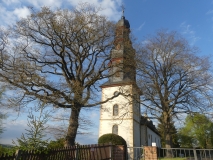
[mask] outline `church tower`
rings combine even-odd
[[[130,25],[123,15],[116,25],[116,34],[114,42],[114,49],[112,49],[110,55],[111,57],[109,74],[110,76],[109,80],[101,86],[102,90],[102,101],[113,96],[118,96],[111,100],[106,103],[102,104],[100,111],[100,118],[99,137],[104,134],[111,133],[117,134],[125,139],[127,143],[127,146],[135,146],[139,147],[141,144],[141,139],[140,117],[141,117],[139,100],[140,98],[140,93],[137,87],[136,82],[135,56],[135,50],[133,49],[131,41],[129,36],[130,34]]]

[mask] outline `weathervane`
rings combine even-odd
[[[123,3],[121,6],[122,10],[122,17],[124,17],[124,12],[125,8]]]

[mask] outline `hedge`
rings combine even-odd
[[[114,145],[126,145],[126,141],[120,136],[116,134],[108,133],[110,134],[105,134],[100,137],[99,136],[98,143],[99,144],[110,143],[110,142]]]

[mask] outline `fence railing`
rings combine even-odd
[[[156,160],[213,160],[213,149],[206,149],[188,148],[169,148],[171,149],[165,148],[160,148],[148,146],[144,146],[142,147],[127,147],[127,160],[151,160],[149,159]]]
[[[188,160],[213,160],[213,149],[205,149],[189,148],[169,148],[171,149],[165,148],[160,148],[162,149],[158,149],[158,157],[161,158],[170,157],[171,159],[171,160],[175,158],[182,158]]]
[[[18,150],[16,154],[14,154],[11,156],[4,154],[0,156],[0,160],[20,160],[18,159],[25,160],[71,160],[110,160],[112,155],[111,153],[112,151],[112,145],[108,144],[105,144],[101,145],[87,145],[75,146],[57,149],[48,150],[46,153],[39,153],[35,151],[24,151]]]
[[[143,149],[145,148],[141,147],[127,147],[127,153],[126,151],[127,156],[126,154],[127,160],[139,160],[143,158],[143,154],[144,150]]]
[[[148,146],[140,147],[127,147],[127,151],[125,146],[116,146],[109,144],[104,144],[102,145],[85,145],[75,146],[64,148],[48,150],[45,154],[45,152],[39,153],[35,151],[23,151],[19,150],[16,154],[10,155],[0,155],[0,160],[113,160],[151,160],[149,159],[158,160],[213,160],[213,149],[207,149],[185,148],[160,148]]]

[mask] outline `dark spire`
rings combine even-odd
[[[122,15],[121,19],[117,22],[117,26],[125,26],[126,28],[130,28],[130,26],[129,21],[125,19],[124,13],[125,7],[124,9],[124,5],[121,6],[122,10]]]
[[[122,3],[121,9],[122,7],[122,17],[124,17],[124,12],[125,8],[123,4]]]
[[[111,68],[109,71],[110,77],[109,76],[109,81],[105,83],[102,87],[104,86],[113,85],[119,85],[127,83],[130,84],[134,84],[136,83],[136,79],[135,60],[135,51],[132,46],[131,39],[129,38],[130,30],[130,26],[129,21],[125,19],[124,12],[124,8],[122,5],[122,14],[121,19],[117,22],[116,26],[114,44],[115,47],[111,50],[110,57],[111,57],[111,61],[109,64]]]

